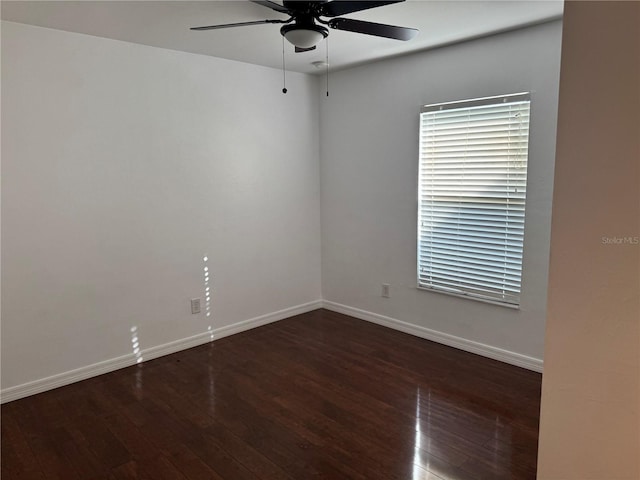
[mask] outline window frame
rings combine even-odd
[[[419,137],[418,195],[417,210],[417,257],[416,261],[417,271],[417,289],[432,292],[483,302],[513,309],[519,309],[522,301],[522,288],[525,236],[525,222],[527,207],[527,196],[530,136],[531,96],[530,92],[519,93],[424,105],[421,109],[418,133]],[[476,293],[481,289],[479,282],[472,288],[465,289],[463,285],[445,288],[443,279],[446,275],[440,278],[440,286],[437,280],[428,285],[423,281],[425,261],[421,257],[426,245],[423,229],[426,209],[423,205],[425,198],[423,180],[423,169],[426,164],[423,141],[425,134],[423,115],[427,113],[455,110],[471,109],[476,107],[501,106],[506,104],[515,104],[526,105],[527,120],[526,125],[526,147],[524,151],[524,196],[522,202],[522,236],[519,246],[520,251],[517,295],[505,295],[507,289],[503,288],[502,299],[496,294],[497,290],[493,291],[486,289],[486,293]],[[428,267],[432,274],[434,269],[433,254],[430,254]],[[504,197],[505,212],[509,211],[508,195]],[[447,267],[460,268],[460,260],[457,265],[453,263],[444,264]],[[436,209],[432,207],[428,220],[433,224],[433,213]],[[505,225],[509,224],[509,216],[505,215]],[[464,252],[468,248],[458,248],[456,252]],[[473,205],[482,205],[482,201],[475,201]],[[460,215],[461,207],[458,207],[457,215]],[[516,297],[515,302],[509,297]],[[505,286],[506,279],[501,283]],[[437,235],[430,237],[437,239]],[[465,282],[461,279],[460,284]]]

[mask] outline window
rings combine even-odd
[[[527,170],[530,97],[527,93],[423,106],[420,119],[419,200],[418,219],[418,288],[458,295],[516,307],[520,304]]]

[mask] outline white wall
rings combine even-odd
[[[542,480],[575,480],[596,479],[637,480],[640,476],[640,2],[567,2],[562,50],[557,152],[551,245],[551,257],[541,416],[538,478]]]
[[[321,205],[322,218],[322,295],[336,309],[535,369],[541,367],[545,318],[548,256],[561,32],[561,21],[542,25],[431,51],[357,67],[332,74],[330,78],[330,98],[321,102]],[[530,91],[532,95],[525,245],[522,302],[519,311],[416,289],[416,230],[419,111],[424,104],[512,93]],[[380,298],[381,283],[391,283],[391,299]],[[322,82],[318,90],[325,94]]]
[[[281,94],[281,72],[267,68],[54,30],[2,22],[2,386],[4,390],[124,356],[132,357],[132,327],[136,327],[142,351],[199,334],[198,341],[206,341],[209,326],[214,330],[258,317],[264,321],[295,312],[295,307],[320,300],[320,250],[317,79],[293,73],[287,75],[288,95]],[[189,298],[204,297],[203,257],[207,255],[212,279],[212,316],[190,315]]]

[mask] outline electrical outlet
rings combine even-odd
[[[193,314],[197,314],[201,312],[201,299],[199,298],[195,298],[191,299],[191,313]]]
[[[381,296],[387,298],[391,297],[390,296],[390,284],[382,284],[381,292]]]

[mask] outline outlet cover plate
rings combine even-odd
[[[193,314],[197,314],[201,312],[201,302],[200,298],[195,298],[191,299],[191,313]]]

